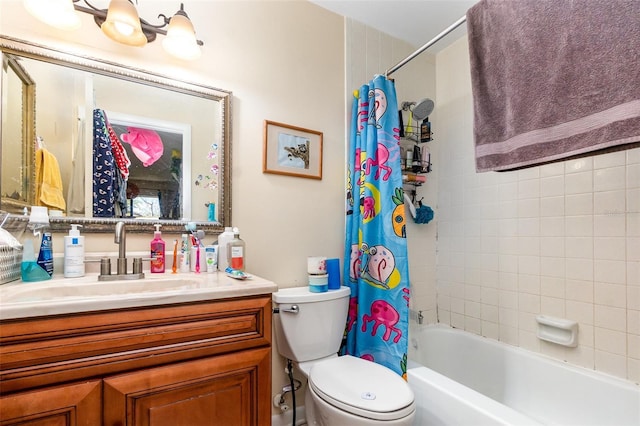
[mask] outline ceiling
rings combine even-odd
[[[433,39],[437,35],[460,18],[465,15],[467,10],[480,0],[309,0],[319,6],[377,29],[394,37],[407,42],[417,49]],[[466,33],[466,25],[461,25],[455,31],[428,49],[431,52],[437,52]]]

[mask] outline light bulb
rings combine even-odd
[[[81,23],[78,13],[74,9],[72,0],[24,0],[24,6],[30,14],[46,24],[64,30],[73,30],[79,28]]]
[[[129,0],[111,0],[108,10],[106,20],[101,26],[103,33],[113,40],[125,44],[133,46],[143,46],[147,43],[147,39],[142,30],[139,17],[134,5]]]
[[[182,7],[171,19],[167,30],[167,34],[163,40],[163,47],[169,54],[182,59],[189,60],[198,59],[201,55],[201,50],[197,43],[193,26]]]

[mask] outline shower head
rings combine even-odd
[[[401,106],[402,110],[406,111],[411,109],[411,106],[415,105],[417,103],[413,102],[403,101],[401,104]]]
[[[428,117],[432,113],[434,108],[434,101],[428,98],[426,98],[419,101],[414,107],[412,111],[412,115],[417,121],[421,121]]]

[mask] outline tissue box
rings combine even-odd
[[[0,245],[0,284],[7,283],[19,279],[21,273],[20,269],[22,256],[22,245],[15,247],[7,245]]]

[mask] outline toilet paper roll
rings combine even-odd
[[[309,275],[309,284],[312,285],[327,285],[328,283],[328,274],[322,274],[320,275]]]
[[[309,280],[309,288],[310,292],[318,293],[320,292],[324,292],[328,291],[328,274],[316,275],[310,275],[308,276]]]
[[[310,256],[307,260],[307,270],[308,274],[313,275],[323,275],[327,273],[326,264],[326,257],[318,256]]]

